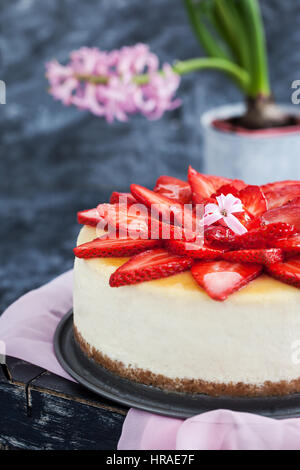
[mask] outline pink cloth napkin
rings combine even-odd
[[[37,365],[63,377],[73,380],[64,370],[60,365],[55,356],[53,345],[53,337],[57,326],[62,317],[72,308],[73,298],[72,300],[73,275],[73,271],[68,271],[47,284],[24,295],[12,304],[0,317],[0,341],[4,342],[6,351],[6,355],[22,359],[31,363]]]
[[[118,446],[119,450],[247,450],[300,450],[300,419],[276,420],[246,413],[235,412],[228,410],[217,410],[198,415],[186,420],[175,419],[161,416],[137,410],[131,409],[126,417]],[[0,318],[0,354],[4,353],[4,344],[6,348],[6,354],[28,361],[66,378],[72,380],[59,364],[55,356],[53,348],[53,337],[57,324],[63,316],[72,306],[72,271],[69,271],[47,284],[23,296],[9,307]]]

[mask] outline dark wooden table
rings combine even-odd
[[[74,449],[83,450],[107,450],[116,449],[121,432],[123,422],[127,413],[128,409],[101,398],[90,392],[80,385],[67,380],[51,373],[44,369],[15,358],[7,357],[6,364],[0,364],[0,449],[37,449],[70,450]]]

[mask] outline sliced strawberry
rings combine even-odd
[[[297,234],[287,239],[282,239],[274,240],[273,242],[273,246],[281,248],[284,252],[285,254],[289,255],[293,255],[300,254],[300,234]]]
[[[245,227],[249,230],[254,228],[258,228],[261,225],[259,221],[257,221],[245,208],[244,212],[236,213],[234,215],[242,224]]]
[[[247,185],[244,181],[236,179],[235,179],[233,180],[232,180],[230,184],[236,188],[236,189],[240,191],[241,190],[247,186]]]
[[[192,199],[195,204],[199,204],[203,203],[205,199],[209,198],[218,189],[221,185],[229,183],[224,181],[224,183],[219,185],[219,186],[206,176],[206,175],[199,173],[190,166],[188,170],[188,177],[189,183],[191,187],[192,193]]]
[[[226,195],[231,194],[236,197],[238,197],[239,191],[234,185],[230,184],[224,184],[226,185],[222,185],[215,193],[211,195],[211,198],[217,198],[215,197],[222,195],[220,194]]]
[[[242,201],[243,205],[251,215],[255,217],[260,215],[265,212],[266,212],[267,208],[267,202],[263,192],[259,186],[252,185],[248,185],[243,189],[239,192],[237,197]]]
[[[122,204],[100,204],[97,208],[99,215],[107,222],[107,228],[109,232],[120,232],[122,236],[128,235],[132,238],[138,238],[138,235],[145,237],[149,235],[149,216],[146,208],[137,204],[128,207]]]
[[[154,192],[156,192],[173,200],[182,204],[186,204],[191,202],[191,188],[188,182],[173,177],[162,175],[157,179],[156,184],[154,188]]]
[[[203,261],[195,263],[191,268],[191,272],[197,283],[206,290],[209,296],[216,300],[222,301],[227,299],[229,295],[246,285],[260,274],[262,270],[262,266],[258,264],[236,263],[221,260],[223,261]]]
[[[265,225],[264,224],[263,222],[262,222],[260,217],[257,217],[253,218],[249,221],[248,219],[245,224],[242,220],[240,220],[246,227],[248,231],[251,231],[259,228]],[[236,214],[237,217],[240,214]]]
[[[92,209],[86,210],[81,211],[77,213],[77,219],[79,224],[94,226],[97,226],[99,222],[101,222],[103,219],[100,215],[96,207]]]
[[[164,245],[168,251],[170,251],[179,255],[184,255],[190,257],[194,259],[215,259],[219,258],[224,252],[224,250],[216,249],[208,247],[208,246],[182,240],[170,240],[164,242]]]
[[[128,205],[129,206],[138,202],[137,201],[131,194],[132,193],[126,193],[116,192],[116,191],[112,193],[110,199],[110,204],[120,203],[124,203]]]
[[[298,232],[300,232],[300,197],[281,207],[278,207],[267,211],[261,216],[261,220],[266,224],[274,223],[279,222],[284,222],[295,226]]]
[[[240,236],[236,235],[235,240],[231,243],[231,247],[240,248],[250,249],[255,248],[262,248],[273,247],[274,240],[281,238],[288,238],[293,235],[296,231],[294,226],[284,223],[271,223],[273,224],[266,225],[254,230],[249,231]]]
[[[157,193],[142,186],[133,184],[131,186],[131,192],[136,199],[150,209],[155,209],[159,215],[165,216],[167,221],[170,217],[170,215],[174,215],[179,212],[180,214],[182,211],[182,205],[175,202],[167,197]]]
[[[196,234],[189,230],[181,227],[171,225],[149,216],[147,207],[143,205],[139,204],[128,206],[116,204],[100,204],[97,209],[102,218],[101,220],[105,221],[105,228],[111,233],[119,234],[122,238],[128,236],[134,239],[140,238],[163,239],[182,239],[190,241],[194,241],[196,237]]]
[[[226,246],[232,249],[253,249],[273,247],[274,240],[282,238],[289,238],[296,232],[295,227],[285,223],[273,223],[271,224],[262,226],[256,229],[247,232],[242,235],[236,235],[228,228],[220,226],[210,227],[205,231],[205,236],[208,241],[215,246]]]
[[[286,205],[295,207],[300,207],[300,196],[297,196],[297,197],[291,200],[290,199]]]
[[[282,181],[268,184],[261,187],[266,197],[268,204],[268,208],[271,209],[276,208],[282,206],[286,204],[290,201],[299,196],[300,196],[300,181]]]
[[[106,234],[101,237],[97,238],[92,241],[85,243],[74,248],[75,257],[89,259],[87,258],[108,257],[116,257],[131,256],[138,253],[161,246],[161,240],[139,239],[133,239],[128,237],[124,238],[109,238]]]
[[[229,251],[224,253],[221,257],[225,260],[236,262],[256,263],[261,264],[267,265],[279,262],[283,260],[283,251],[279,248],[271,248],[269,249],[259,249],[245,250]]]
[[[226,247],[230,247],[234,245],[236,237],[233,231],[227,227],[219,225],[215,225],[217,226],[211,226],[205,229],[205,238],[207,242],[213,246],[222,247],[222,248]]]
[[[178,240],[189,241],[194,242],[196,238],[196,234],[188,230],[184,230],[182,227],[174,225],[167,224],[162,222],[155,219],[150,219],[151,234],[151,238],[158,238],[165,241],[170,240]],[[197,237],[201,239],[201,236]]]
[[[212,181],[216,189],[218,189],[222,186],[229,184],[233,186],[238,190],[240,190],[247,186],[245,182],[241,180],[237,179],[233,179],[211,175],[204,175],[211,181]]]
[[[162,216],[164,222],[173,222],[181,226],[186,230],[191,231],[201,231],[202,218],[198,217],[185,205],[180,204],[164,196],[139,185],[133,184],[131,186],[131,191],[133,195],[139,202],[143,204],[151,210],[151,217]]]
[[[113,287],[117,287],[130,284],[134,284],[170,276],[189,269],[192,265],[193,261],[191,258],[174,255],[163,249],[156,249],[152,250],[149,250],[134,256],[128,261],[120,267],[111,275],[109,283]]]
[[[229,184],[233,186],[238,190],[242,189],[245,185],[244,181],[238,180],[232,180],[228,178],[224,178],[212,175],[205,175],[200,173],[195,170],[190,166],[188,170],[188,178],[192,191],[192,199],[195,204],[201,204],[205,200],[209,198],[221,187]]]
[[[300,256],[288,259],[284,262],[280,262],[269,266],[267,268],[268,273],[273,277],[285,283],[290,284],[297,287],[300,287]]]
[[[261,186],[262,189],[264,193],[268,192],[269,191],[274,191],[283,189],[296,184],[300,185],[300,181],[294,180],[285,180],[281,181],[278,181],[266,184]]]

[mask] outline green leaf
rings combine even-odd
[[[236,64],[226,59],[220,58],[196,58],[177,62],[173,65],[173,69],[177,74],[183,75],[195,71],[212,69],[225,73],[235,80],[235,81],[244,93],[248,93],[247,92],[249,85],[249,74],[242,68]]]
[[[217,57],[226,59],[230,59],[226,50],[222,47],[220,45],[216,39],[211,33],[207,25],[207,16],[205,12],[206,1],[198,2],[194,0],[184,0],[184,2],[190,22],[193,28],[195,35],[207,54],[212,57]]]
[[[238,63],[248,71],[250,66],[250,61],[249,42],[248,44],[246,33],[234,0],[213,0],[213,15],[216,27],[223,38],[227,43]]]
[[[255,97],[258,95],[270,96],[270,89],[267,58],[264,29],[259,4],[257,0],[241,0],[236,2],[236,7],[240,13],[247,36],[249,47],[249,53],[250,61],[249,65],[250,83],[249,95]]]

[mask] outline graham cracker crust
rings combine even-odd
[[[282,396],[300,392],[300,378],[289,381],[285,381],[275,382],[267,381],[260,385],[246,384],[242,382],[234,383],[219,383],[209,382],[198,379],[179,379],[181,378],[172,379],[160,374],[151,373],[151,371],[132,367],[126,367],[121,361],[114,361],[100,351],[89,345],[83,338],[74,325],[74,337],[82,351],[90,358],[105,368],[118,375],[133,381],[157,387],[164,390],[189,393],[190,394],[204,394],[212,396],[219,396],[224,395],[236,397]]]

